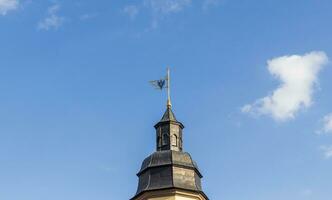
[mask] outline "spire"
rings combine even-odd
[[[160,122],[164,122],[171,121],[177,122],[176,118],[171,108],[171,106],[167,106],[167,108],[163,116],[162,115],[162,120],[161,118]]]
[[[208,200],[208,198],[202,190],[201,181],[202,176],[195,162],[189,153],[183,151],[183,124],[177,120],[171,106],[167,104],[167,108],[160,121],[154,126],[156,130],[156,151],[143,161],[141,169],[138,173],[139,181],[138,188],[135,197],[130,200],[142,200],[153,199],[159,197],[163,197],[163,195],[158,193],[154,194],[155,191],[164,191],[170,197],[176,196],[175,191],[187,192],[193,194],[193,196],[188,196],[188,200],[193,199]],[[143,196],[145,195],[151,195],[149,196]]]
[[[167,99],[166,110],[161,119],[155,126],[156,132],[156,151],[143,161],[141,169],[138,173],[139,181],[138,188],[135,196],[130,200],[143,200],[169,197],[168,199],[177,199],[179,194],[186,195],[186,199],[192,199],[209,200],[202,190],[201,181],[202,176],[196,164],[190,155],[190,154],[183,151],[183,124],[177,120],[172,110],[172,107],[170,95],[170,71],[168,67],[166,77],[159,80],[150,81],[153,86],[157,89],[162,90],[167,88]]]
[[[160,121],[154,126],[156,130],[157,144],[156,143],[157,149],[157,151],[171,150],[178,151],[182,151],[182,130],[184,127],[182,123],[177,121],[175,116],[172,110],[172,107],[170,95],[170,68],[167,68],[167,74],[165,78],[163,79],[158,80],[150,81],[154,87],[161,90],[167,88],[167,99],[166,110]]]

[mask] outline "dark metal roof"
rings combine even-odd
[[[199,171],[198,167],[195,161],[191,158],[190,154],[186,152],[174,151],[157,151],[152,154],[146,158],[143,162],[140,170],[138,174],[139,175],[140,174],[149,168],[156,167],[164,166],[167,165],[171,165],[180,166],[186,168],[190,168],[196,170],[200,177],[202,178],[202,176]]]
[[[175,116],[171,108],[172,107],[167,107],[167,109],[164,114],[161,120],[160,121],[160,122],[173,121],[177,121]]]
[[[168,106],[166,110],[161,119],[154,127],[157,128],[159,125],[168,123],[173,124],[177,124],[181,126],[181,128],[184,128],[184,126],[181,122],[177,121],[177,120],[174,113],[173,112],[170,106]]]
[[[157,151],[148,157],[143,161],[141,169],[138,174],[139,180],[139,184],[136,196],[143,192],[161,189],[170,188],[174,188],[188,190],[197,192],[202,193],[201,182],[202,176],[196,164],[192,159],[189,153],[178,151]]]

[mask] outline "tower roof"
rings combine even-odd
[[[183,152],[173,151],[158,151],[154,153],[148,157],[143,161],[141,169],[137,174],[140,178],[138,188],[135,197],[140,195],[145,192],[157,190],[169,189],[173,188],[191,191],[202,194],[202,195],[206,196],[202,190],[201,184],[201,180],[202,176],[195,162],[191,157],[189,153]]]
[[[156,129],[159,126],[163,124],[171,123],[178,124],[183,130],[184,126],[181,122],[177,121],[177,120],[173,111],[172,110],[171,106],[169,105],[168,105],[166,110],[161,119],[155,126]]]
[[[175,116],[170,106],[167,106],[167,108],[161,120],[160,121],[160,122],[173,121],[177,121]]]

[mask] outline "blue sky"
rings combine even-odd
[[[204,176],[203,183],[204,190],[210,199],[239,200],[329,200],[332,195],[332,92],[332,71],[329,59],[332,55],[332,2],[328,0],[277,1],[221,0],[143,0],[132,1],[100,0],[47,1],[34,0],[0,0],[0,200],[55,200],[128,199],[134,195],[137,185],[136,173],[143,159],[154,151],[155,144],[154,125],[161,117],[165,109],[165,94],[154,90],[147,82],[165,75],[167,66],[171,66],[173,108],[177,117],[186,127],[184,131],[184,147],[198,163]]]

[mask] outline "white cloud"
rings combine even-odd
[[[332,133],[332,113],[331,113],[327,115],[323,118],[324,125],[323,130],[325,133]]]
[[[320,148],[323,152],[324,153],[324,157],[327,159],[331,159],[332,157],[332,146],[321,146]]]
[[[134,19],[137,15],[139,13],[139,9],[138,6],[134,5],[128,5],[124,7],[123,12],[127,15],[132,19]]]
[[[320,135],[323,134],[327,134],[332,133],[332,113],[325,115],[321,121],[320,119],[320,125],[322,127],[315,132]]]
[[[275,119],[275,120],[282,121],[294,118],[297,112],[303,109],[310,107],[312,104],[312,96],[318,80],[318,75],[323,66],[328,62],[328,56],[323,52],[311,52],[304,55],[295,55],[279,57],[268,61],[268,69],[271,75],[280,80],[280,84],[278,88],[274,90],[271,94],[265,97],[258,99],[255,103],[246,105],[242,107],[242,112],[248,113],[269,115]]]
[[[59,16],[58,13],[60,9],[60,5],[56,4],[48,8],[48,10],[46,18],[39,22],[38,25],[38,29],[40,30],[44,30],[57,29],[62,25],[64,21],[64,17]]]
[[[7,13],[8,12],[14,10],[18,8],[19,2],[18,0],[0,0],[0,15],[6,15]]]
[[[149,7],[150,8],[156,13],[165,14],[174,13],[178,12],[182,10],[186,7],[190,5],[192,1],[190,0],[145,0],[144,2],[145,6]]]
[[[151,27],[147,29],[147,30],[151,28],[154,29],[158,27],[159,21],[166,17],[168,15],[178,13],[182,11],[186,8],[190,6],[192,4],[192,0],[142,0],[141,3],[143,4],[133,4],[127,5],[123,8],[122,12],[127,15],[132,19],[136,19],[135,18],[140,12],[142,10],[146,11],[151,13]]]

